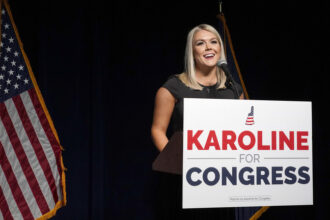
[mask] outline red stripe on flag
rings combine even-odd
[[[20,187],[15,176],[11,166],[5,153],[2,143],[0,141],[0,164],[5,175],[9,186],[11,189],[11,191],[18,207],[18,208],[23,216],[26,216],[27,219],[33,219],[33,216],[29,207],[24,197]],[[1,206],[1,212],[2,210],[2,202],[0,202]],[[1,111],[2,113],[2,108]]]
[[[36,92],[34,88],[33,88],[29,90],[28,90],[30,97],[35,109],[38,116],[40,122],[43,128],[52,147],[55,157],[59,174],[62,181],[61,170],[61,164],[60,157],[61,149],[59,144],[53,133],[47,118],[39,100],[37,96]]]
[[[40,187],[35,176],[33,171],[29,163],[19,138],[16,132],[13,124],[10,118],[7,110],[4,103],[0,103],[0,118],[2,119],[3,123],[15,152],[22,169],[26,177],[28,183],[30,187],[38,205],[42,214],[49,212],[49,208],[45,198],[41,191]]]
[[[0,210],[4,219],[8,220],[12,220],[13,218],[13,217],[9,209],[8,203],[7,202],[5,198],[1,187],[0,188]],[[1,152],[0,154],[1,156]]]
[[[37,136],[37,135],[27,114],[25,107],[20,96],[15,96],[17,97],[12,98],[13,100],[21,120],[27,135],[30,141],[35,152],[35,153],[44,173],[52,193],[55,204],[58,200],[57,189],[56,190],[55,180],[53,175],[49,164],[45,154]]]

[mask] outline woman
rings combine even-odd
[[[183,98],[224,98],[231,99],[235,98],[235,91],[226,85],[226,76],[222,69],[217,66],[217,62],[220,60],[226,61],[223,48],[223,44],[219,34],[211,25],[203,24],[192,29],[188,34],[185,55],[185,72],[172,77],[158,90],[156,95],[153,121],[151,131],[153,141],[158,150],[162,151],[168,141],[166,134],[170,121],[173,116],[173,127],[174,131],[178,131],[182,130],[183,108]],[[234,82],[235,86],[238,90],[241,99],[244,98],[241,87]]]
[[[226,61],[223,44],[219,34],[212,26],[205,24],[201,24],[192,29],[188,34],[185,55],[185,72],[171,77],[166,82],[156,93],[153,121],[151,131],[153,141],[158,150],[162,151],[168,142],[167,131],[171,120],[173,128],[172,132],[183,131],[183,98],[219,98],[230,99],[239,98],[244,99],[241,86],[235,82],[228,84],[226,75],[222,69],[216,65],[218,61]],[[169,216],[163,218],[181,218],[189,217],[205,219],[224,217],[233,218],[233,213],[232,209],[185,210],[180,209],[181,203],[181,176],[164,174],[161,190],[163,193],[160,200],[162,209],[161,213],[167,213]]]

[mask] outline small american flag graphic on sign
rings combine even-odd
[[[251,109],[250,114],[249,112],[246,120],[246,123],[244,124],[249,125],[253,125],[254,123],[254,106],[251,106]]]

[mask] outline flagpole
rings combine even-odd
[[[222,14],[222,1],[219,1],[219,13]]]
[[[216,17],[219,19],[222,24],[223,28],[223,29],[224,51],[227,56],[227,50],[226,46],[228,40],[229,49],[231,53],[237,72],[241,84],[243,89],[244,94],[246,99],[250,99],[249,98],[246,87],[244,83],[242,75],[237,61],[232,42],[231,37],[228,26],[227,26],[225,18],[223,11],[223,7],[222,3],[224,3],[220,0],[219,1],[219,13]],[[268,206],[263,206],[256,210],[253,215],[248,217],[249,219],[250,220],[256,220],[270,207]],[[248,216],[237,216],[235,217],[239,219],[243,218],[243,219],[247,217]]]
[[[220,21],[223,25],[224,33],[223,39],[224,37],[224,46],[226,45],[226,41],[228,41],[228,42],[233,59],[237,70],[240,81],[241,84],[243,89],[244,95],[246,99],[249,99],[249,96],[244,82],[243,79],[236,57],[233,46],[229,29],[226,23],[225,17],[223,12],[222,1],[219,1],[219,14],[216,16]],[[224,48],[225,52],[226,55],[226,48]]]

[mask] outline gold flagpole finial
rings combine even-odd
[[[224,2],[220,1],[219,2],[219,11],[221,15],[222,13],[222,3]]]

